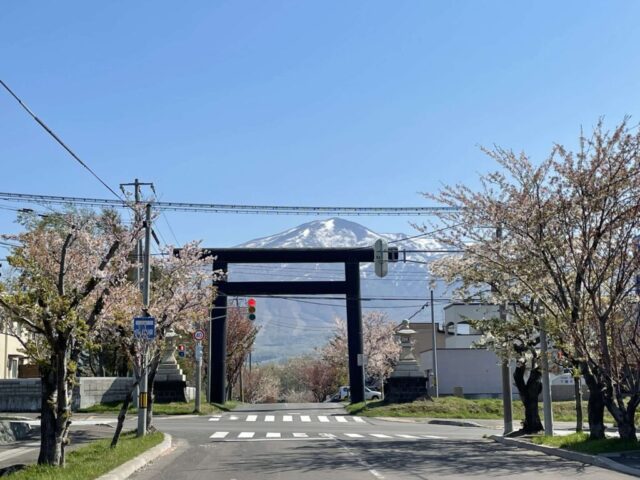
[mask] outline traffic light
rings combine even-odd
[[[186,354],[185,349],[185,345],[183,344],[179,344],[178,347],[178,353],[179,357],[184,358]]]
[[[249,320],[254,321],[256,318],[255,311],[256,313],[256,301],[254,298],[250,298],[247,302],[248,318]]]

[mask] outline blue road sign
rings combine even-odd
[[[155,339],[155,333],[156,321],[154,317],[134,317],[134,337],[138,339]]]

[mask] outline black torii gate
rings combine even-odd
[[[364,366],[360,288],[360,263],[374,261],[374,247],[359,248],[273,248],[269,249],[247,248],[215,248],[202,250],[205,256],[214,256],[213,269],[228,272],[229,264],[272,263],[276,264],[291,263],[343,263],[345,268],[345,281],[228,282],[224,280],[214,283],[218,290],[211,313],[210,326],[209,356],[211,367],[209,371],[209,385],[210,401],[216,403],[225,403],[226,363],[227,297],[232,296],[273,295],[311,295],[330,294],[345,295],[346,299],[350,392],[352,402],[364,402]]]

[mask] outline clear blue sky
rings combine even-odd
[[[403,2],[285,1],[109,1],[3,2],[0,18],[0,76],[111,186],[138,178],[155,183],[162,200],[248,204],[406,206],[429,204],[417,192],[437,190],[440,185],[459,182],[474,184],[478,174],[493,167],[477,146],[497,144],[543,157],[554,141],[574,144],[581,125],[590,128],[602,114],[611,125],[629,113],[639,120],[640,44],[640,1],[407,1]],[[42,131],[4,91],[0,91],[0,191],[103,197],[111,195]],[[169,213],[169,219],[180,241],[197,238],[212,246],[227,246],[303,223],[308,217],[265,217]],[[412,232],[407,219],[355,218],[375,230]],[[11,212],[0,211],[0,232],[13,231]],[[171,237],[163,220],[159,226],[168,241]]]

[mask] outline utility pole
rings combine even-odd
[[[147,427],[146,423],[147,417],[148,390],[147,353],[148,344],[147,339],[142,338],[142,347],[141,375],[139,397],[137,437],[145,436]],[[143,287],[142,291],[143,297],[143,307],[142,316],[148,316],[150,284],[150,262],[151,220],[151,205],[150,203],[146,205],[145,234],[145,247],[143,267]]]
[[[435,319],[434,310],[434,293],[432,288],[430,291],[430,304],[431,314],[432,336],[432,343],[433,365],[433,380],[434,394],[437,399],[439,397],[438,374],[437,351],[437,340]]]
[[[547,335],[544,314],[539,316],[540,328],[541,358],[542,382],[543,404],[544,428],[545,436],[553,436],[553,423],[552,402],[549,373],[548,352]],[[539,315],[541,310],[539,307],[538,311]]]
[[[511,433],[513,429],[512,389],[510,364],[509,359],[503,359],[501,368],[502,378],[503,415],[504,421],[504,435]],[[499,309],[499,314],[501,322],[506,322],[507,316],[506,307],[505,303],[501,303]],[[496,229],[496,238],[499,242],[502,238],[502,227],[498,226]]]
[[[136,177],[132,183],[124,183],[120,184],[121,191],[126,195],[125,187],[132,186],[134,189],[135,213],[134,211],[135,225],[139,225],[142,219],[139,207],[141,200],[141,186],[150,186],[153,191],[155,186],[150,182],[140,182]],[[142,276],[142,267],[141,262],[143,260],[143,248],[142,239],[136,241],[134,256],[135,267],[133,272],[134,276],[134,282],[144,295],[144,285],[141,280]],[[137,388],[137,394],[135,397],[135,406],[140,410],[141,386],[140,382]],[[143,343],[143,358],[146,362],[146,345]],[[137,435],[144,435],[144,433],[140,434],[140,427]],[[148,308],[148,304],[145,304],[144,308]],[[149,231],[150,233],[150,224]],[[146,432],[146,424],[145,429]]]

